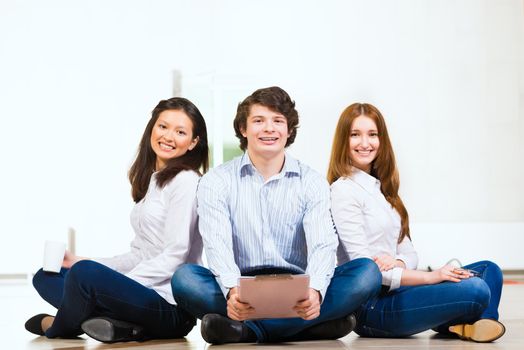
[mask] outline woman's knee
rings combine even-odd
[[[480,273],[481,277],[486,274],[487,274],[492,278],[498,279],[502,281],[503,274],[501,268],[495,263],[491,261],[487,260],[482,260],[484,261],[479,261],[472,264],[466,265],[465,268],[471,268],[472,270],[476,270]]]
[[[484,261],[482,262],[486,264],[486,268],[487,272],[490,276],[490,278],[494,279],[502,283],[503,279],[503,274],[501,268],[495,263],[491,261]]]
[[[109,268],[97,262],[90,260],[81,260],[74,264],[70,269],[67,275],[66,283],[87,283],[100,281],[104,280],[103,271],[104,270]]]
[[[480,305],[483,309],[487,307],[489,303],[491,296],[490,288],[481,278],[473,277],[466,280],[461,281],[462,287],[463,287],[461,292],[471,301],[475,303]]]
[[[45,284],[45,282],[47,278],[46,273],[41,267],[33,277],[32,282],[33,285],[36,290],[40,290]]]
[[[499,266],[494,262],[489,260],[481,260],[483,261],[479,261],[472,264],[470,265],[484,265],[490,268],[498,269],[500,270]]]
[[[75,263],[71,268],[69,273],[77,274],[80,273],[89,273],[98,268],[103,265],[99,263],[92,260],[86,260],[88,259],[84,260],[81,260]]]

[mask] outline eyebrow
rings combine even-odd
[[[287,119],[284,115],[278,114],[279,115],[274,115],[267,117],[269,116],[257,115],[251,115],[247,117],[249,118],[261,118],[265,119],[270,118],[275,118]]]
[[[363,132],[359,129],[351,129],[350,132],[356,132],[354,131]],[[378,130],[376,129],[371,129],[366,132],[378,132]]]
[[[156,120],[158,121],[157,122],[165,124],[169,126],[171,126],[173,125],[164,119],[160,118]],[[174,125],[175,129],[187,129],[187,127],[182,125]]]

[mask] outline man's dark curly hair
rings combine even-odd
[[[286,117],[288,129],[290,135],[286,143],[285,147],[287,147],[293,143],[296,136],[299,120],[298,113],[295,108],[295,103],[285,91],[279,87],[275,86],[271,87],[258,89],[240,103],[237,108],[237,113],[233,123],[234,125],[235,133],[240,142],[240,147],[244,152],[247,148],[247,138],[242,135],[242,130],[246,130],[247,119],[252,105],[259,104],[268,108],[273,111],[280,113]]]

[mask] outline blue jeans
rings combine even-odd
[[[430,285],[404,286],[390,292],[385,291],[362,306],[357,314],[357,326],[356,331],[360,336],[379,337],[400,337],[412,335],[430,329],[449,334],[448,328],[451,324],[472,323],[482,318],[498,319],[498,307],[502,290],[502,272],[497,265],[489,261],[481,261],[463,267],[479,272],[479,276],[455,282],[444,282]]]
[[[75,337],[83,333],[80,327],[83,321],[93,317],[104,316],[137,324],[143,326],[147,338],[177,338],[185,336],[192,329],[196,322],[195,318],[175,305],[170,304],[152,289],[148,288],[116,271],[96,262],[88,260],[82,260],[73,265],[71,269],[62,269],[59,274],[46,272],[40,269],[33,278],[33,285],[40,295],[58,310],[52,326],[47,330],[45,335],[50,338],[61,337],[66,338]]]
[[[246,325],[257,335],[258,342],[284,341],[291,338],[302,330],[320,323],[344,317],[355,311],[363,302],[379,293],[381,282],[381,275],[375,263],[369,259],[355,259],[336,268],[334,275],[328,288],[323,302],[321,306],[320,316],[313,320],[307,321],[300,318],[274,319],[245,321]],[[226,300],[213,274],[206,268],[196,265],[184,265],[175,272],[171,282],[173,293],[178,305],[187,310],[197,318],[202,318],[205,314],[216,313],[227,317]]]

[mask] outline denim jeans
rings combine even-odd
[[[274,319],[245,321],[246,325],[253,330],[257,337],[258,342],[268,342],[289,340],[299,332],[314,325],[331,320],[344,317],[355,311],[363,302],[379,293],[381,282],[381,275],[375,263],[369,259],[364,258],[354,260],[338,267],[336,269],[321,306],[320,316],[313,320],[307,321],[299,318]],[[213,274],[206,268],[196,265],[184,265],[175,272],[171,282],[174,296],[179,306],[187,310],[197,318],[202,318],[205,314],[216,313],[227,317],[226,300]]]
[[[46,331],[46,336],[50,338],[61,337],[66,338],[75,337],[83,333],[80,327],[83,321],[93,317],[104,316],[119,320],[127,321],[143,326],[147,338],[176,338],[185,336],[192,329],[196,322],[195,318],[175,305],[170,304],[152,289],[148,288],[116,271],[96,262],[88,260],[82,260],[73,265],[71,269],[62,269],[59,274],[46,272],[40,269],[33,278],[33,285],[42,298],[58,309],[53,325]]]
[[[430,285],[404,286],[390,292],[385,291],[362,306],[357,314],[357,324],[356,333],[362,336],[379,337],[400,337],[412,335],[430,329],[444,333],[449,333],[448,326],[463,323],[472,323],[482,318],[498,319],[498,307],[502,290],[502,272],[497,265],[489,261],[481,261],[464,267],[478,272],[479,276],[466,279],[456,283],[448,281]]]

